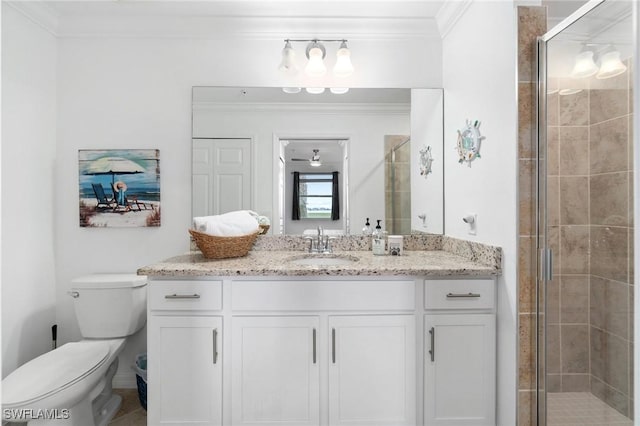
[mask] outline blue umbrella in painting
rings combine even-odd
[[[103,157],[98,159],[97,159],[90,162],[83,174],[88,175],[111,175],[113,184],[115,181],[115,175],[133,174],[142,173],[146,171],[140,164],[128,159],[120,157]]]

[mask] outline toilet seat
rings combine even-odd
[[[78,382],[99,368],[109,358],[110,350],[110,344],[105,341],[80,341],[66,344],[57,349],[44,354],[34,359],[15,370],[3,380],[3,386],[2,403],[4,408],[32,403],[47,397]]]

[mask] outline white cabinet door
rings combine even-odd
[[[318,340],[319,318],[312,316],[297,317],[232,317],[232,351],[233,355],[232,378],[232,425],[319,425],[319,371]]]
[[[329,318],[329,425],[415,425],[416,406],[415,381],[415,317],[411,315],[365,315],[361,316],[333,316]]]
[[[495,314],[464,314],[447,315],[425,315],[425,425],[432,426],[440,425],[457,426],[495,426]]]
[[[222,425],[222,317],[194,317],[160,316],[152,315],[149,320],[148,359],[148,424],[153,425]]]

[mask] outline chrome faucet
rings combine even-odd
[[[317,238],[315,238],[308,236],[304,238],[310,242],[308,252],[311,253],[323,253],[325,254],[332,253],[331,240],[335,239],[335,237],[324,236],[324,229],[320,226],[318,226],[317,231]]]

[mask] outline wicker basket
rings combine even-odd
[[[268,232],[270,228],[270,225],[261,225],[263,224],[259,225],[260,231],[259,230],[259,235],[266,235]]]
[[[246,256],[252,247],[257,236],[258,232],[253,233],[248,235],[231,237],[224,237],[214,236],[189,229],[189,232],[194,239],[197,246],[203,254],[205,258],[212,259],[218,259],[240,257]]]

